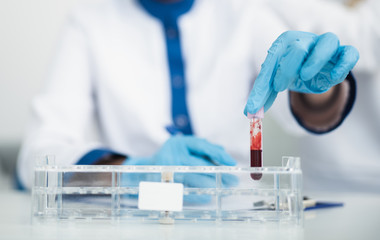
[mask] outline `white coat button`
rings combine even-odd
[[[166,34],[169,39],[171,39],[176,38],[178,34],[175,28],[171,27],[170,27],[166,29]]]
[[[172,83],[174,88],[182,88],[184,86],[184,82],[182,77],[178,75],[176,76],[174,76],[173,79]]]
[[[178,127],[184,127],[188,125],[188,120],[187,116],[183,115],[179,115],[175,117],[175,122]]]

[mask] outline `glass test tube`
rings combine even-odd
[[[251,167],[261,167],[263,166],[262,155],[262,120],[263,119],[254,117],[250,119],[250,151],[251,163]],[[254,180],[260,180],[262,176],[262,173],[251,173],[251,178]]]

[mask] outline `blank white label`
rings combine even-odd
[[[171,211],[182,211],[183,205],[183,184],[177,183],[172,183],[150,182],[140,182],[139,187],[138,208],[142,210],[148,210]]]

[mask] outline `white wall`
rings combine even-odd
[[[27,120],[28,115],[29,103],[32,97],[38,90],[44,78],[57,38],[66,15],[71,7],[80,2],[90,2],[95,0],[1,0],[0,3],[0,109],[0,143],[7,142],[19,142],[23,134]]]
[[[99,0],[0,0],[0,183],[0,189],[10,187],[12,173],[14,173],[17,155],[20,143],[27,125],[29,112],[29,104],[32,98],[38,91],[43,81],[60,32],[61,27],[69,10],[78,3],[83,2],[93,2]]]

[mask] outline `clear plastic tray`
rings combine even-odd
[[[241,222],[256,223],[275,222],[301,226],[303,222],[302,187],[302,173],[300,167],[300,159],[295,157],[283,157],[283,165],[279,167],[247,168],[219,166],[211,167],[165,166],[122,166],[100,165],[84,165],[56,166],[53,157],[46,157],[43,161],[36,165],[34,185],[32,189],[32,223],[47,222],[78,221],[92,222],[107,221],[113,222],[136,221],[164,223],[197,222]],[[139,186],[140,181],[149,182],[166,182],[183,183],[183,211],[172,211],[142,210],[138,208]],[[207,184],[201,186],[192,184],[191,180],[204,178],[208,179]],[[250,174],[262,174],[261,180],[252,180]],[[236,185],[226,185],[225,181],[232,177]]]

